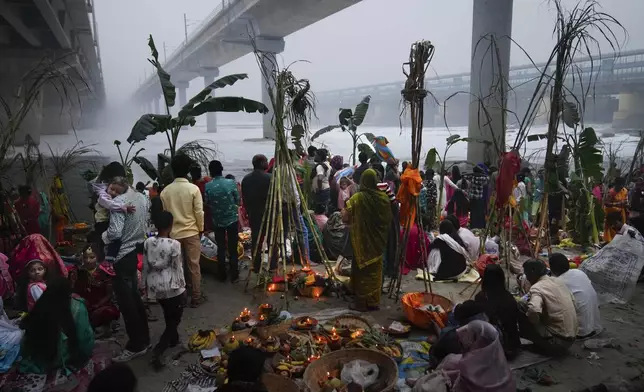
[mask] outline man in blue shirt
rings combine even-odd
[[[231,276],[231,280],[234,284],[239,281],[238,259],[237,249],[238,241],[238,212],[240,199],[236,182],[223,177],[223,165],[219,160],[214,160],[209,163],[209,169],[212,180],[205,187],[205,200],[211,211],[213,227],[218,250],[218,277],[221,282],[226,281],[227,277],[226,268],[226,254],[228,253],[230,260],[229,272]]]

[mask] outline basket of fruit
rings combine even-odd
[[[436,323],[439,328],[444,328],[447,323],[448,315],[453,310],[453,305],[450,300],[440,295],[423,292],[406,293],[402,298],[402,304],[403,310],[408,320],[416,327],[424,329],[430,329],[433,323]]]
[[[319,359],[312,362],[306,369],[304,373],[303,380],[306,386],[312,392],[320,392],[324,390],[328,390],[328,387],[341,391],[346,387],[339,379],[339,375],[346,363],[356,360],[362,360],[378,366],[378,377],[375,383],[365,389],[365,392],[386,392],[393,391],[396,385],[398,378],[398,367],[394,360],[382,352],[368,349],[346,349],[332,352],[323,356]]]

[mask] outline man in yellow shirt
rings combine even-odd
[[[165,187],[160,196],[164,209],[172,213],[174,220],[171,237],[181,242],[183,255],[188,269],[192,286],[192,296],[191,307],[197,307],[204,303],[205,299],[200,290],[201,277],[200,266],[200,257],[201,251],[200,236],[204,229],[204,215],[202,195],[198,187],[190,182],[187,177],[194,162],[187,155],[178,155],[171,161],[171,166],[175,179],[172,183]]]

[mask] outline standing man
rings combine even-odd
[[[261,246],[262,241],[260,235],[262,221],[268,198],[271,178],[271,174],[267,173],[268,163],[266,156],[259,154],[252,158],[253,171],[245,176],[241,182],[242,196],[245,205],[248,212],[250,222],[252,246],[252,252],[257,251],[253,260],[253,271],[259,272],[261,265],[261,255],[262,251]]]
[[[238,214],[240,199],[235,181],[223,177],[223,166],[219,160],[212,160],[209,165],[209,169],[212,179],[206,186],[205,190],[206,194],[206,203],[210,208],[213,219],[213,227],[218,250],[218,279],[223,282],[227,279],[226,267],[225,262],[227,252],[230,258],[230,264],[229,269],[232,283],[236,283],[239,281],[238,258],[237,250],[238,240]]]
[[[107,230],[102,234],[102,238],[105,243],[122,242],[114,263],[115,276],[113,280],[113,288],[119,308],[123,317],[129,340],[120,355],[113,359],[114,362],[126,362],[143,355],[147,353],[150,339],[146,309],[139,292],[137,275],[138,253],[145,239],[147,216],[147,203],[144,195],[131,188],[124,177],[117,177],[111,182],[128,189],[125,193],[114,198],[115,202],[134,207],[133,212],[111,211]]]
[[[194,162],[187,156],[182,154],[176,156],[172,159],[171,168],[176,179],[162,190],[160,197],[165,209],[175,217],[170,237],[177,240],[182,244],[182,251],[189,274],[192,291],[191,307],[195,308],[203,304],[206,299],[202,294],[200,289],[201,281],[200,261],[201,249],[200,236],[204,229],[204,220],[203,199],[198,187],[190,182],[187,177]]]
[[[470,227],[473,229],[483,229],[486,225],[486,206],[485,191],[489,185],[489,178],[481,167],[477,165],[473,167],[473,172],[469,179],[470,213],[471,211],[470,220]]]
[[[316,203],[324,206],[325,210],[328,208],[330,200],[330,183],[329,185],[330,167],[328,163],[327,164],[328,153],[326,149],[318,149],[316,152],[314,167],[312,173],[313,179],[312,188],[314,195],[314,199]]]

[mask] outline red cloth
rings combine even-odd
[[[211,177],[205,176],[200,179],[192,182],[199,188],[202,198],[204,214],[204,231],[212,231],[212,217],[210,207],[206,204],[205,199],[205,185],[213,179]]]
[[[15,291],[13,278],[9,272],[9,267],[7,263],[8,257],[2,253],[0,253],[0,298],[9,298],[13,295]]]
[[[33,260],[39,260],[43,262],[47,268],[48,274],[67,277],[67,270],[60,256],[46,238],[39,234],[31,234],[22,239],[15,249],[10,259],[9,266],[11,275],[15,279],[19,276],[26,264]]]
[[[497,208],[501,208],[506,205],[512,192],[515,177],[520,170],[521,160],[517,152],[515,151],[511,151],[506,153],[501,160],[498,176],[496,182],[496,194],[497,192],[496,204]]]
[[[429,252],[428,250],[430,243],[428,236],[423,232],[419,230],[417,224],[412,224],[414,225],[410,228],[409,237],[406,249],[406,259],[403,268],[403,274],[407,274],[411,270],[418,268],[422,268],[428,257]],[[401,239],[404,232],[405,231],[401,230]],[[423,239],[425,242],[425,247],[422,246]]]
[[[86,275],[84,279],[77,279],[74,288],[74,292],[85,299],[92,327],[97,327],[105,325],[112,321],[118,320],[120,316],[120,312],[116,306],[110,301],[103,303],[106,297],[109,297],[110,293],[109,287],[111,284],[111,278],[114,274],[113,268],[109,265],[102,264],[92,272],[85,270]]]
[[[20,198],[15,202],[14,207],[28,235],[29,234],[35,234],[40,233],[40,228],[38,220],[40,212],[40,204],[34,196],[30,196],[26,199]]]

